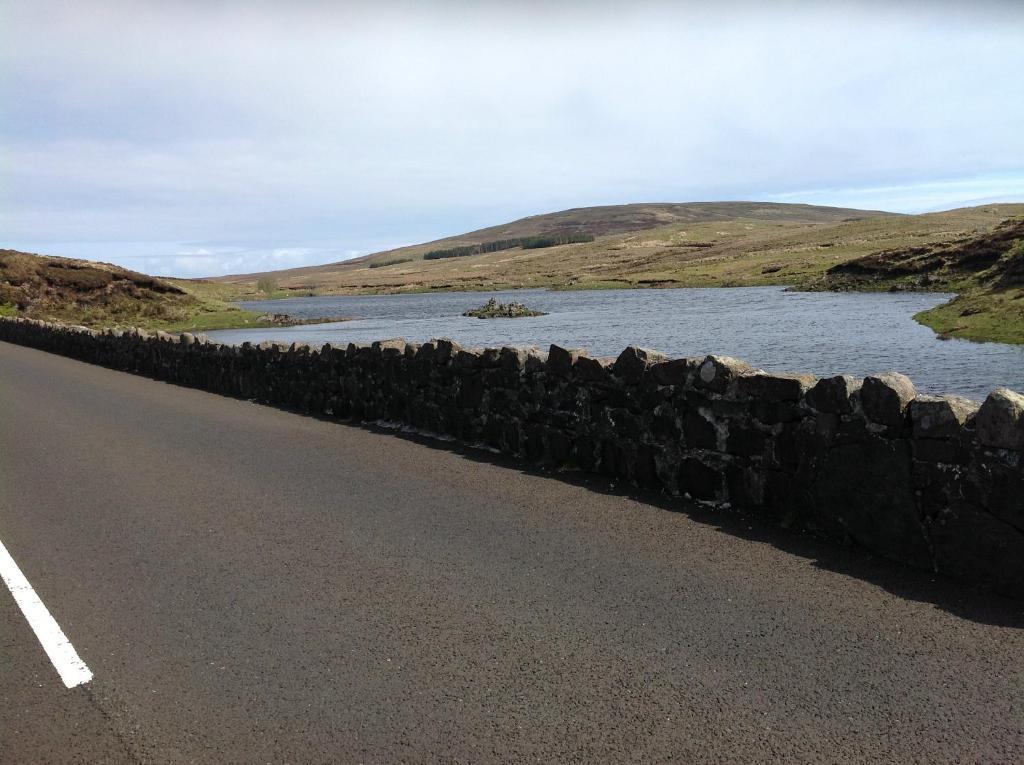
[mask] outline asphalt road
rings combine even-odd
[[[608,485],[534,473],[490,455],[320,420],[139,378],[0,342],[0,539],[96,677],[66,690],[7,589],[0,593],[0,761],[10,762],[84,761],[225,762],[633,761],[724,762],[1021,762],[1024,758],[1024,623],[1021,604],[959,588],[852,550],[709,511],[652,504],[617,493]]]

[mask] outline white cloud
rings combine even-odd
[[[0,128],[0,239],[41,243],[130,242],[234,242],[239,252],[219,253],[210,266],[258,270],[256,263],[300,263],[342,252],[426,239],[527,214],[585,204],[725,198],[855,199],[866,206],[902,209],[1003,193],[984,189],[1024,175],[1024,148],[1018,134],[1024,113],[1022,26],[1024,7],[1018,4],[814,4],[558,3],[399,4],[132,2],[0,1],[8,18],[0,50],[5,118]],[[202,265],[173,261],[167,253],[159,271]]]
[[[899,184],[853,188],[837,188],[807,189],[782,193],[767,193],[762,196],[769,201],[794,202],[918,213],[946,210],[956,207],[1001,202],[1024,201],[1024,173],[1018,174],[992,175],[970,178],[950,179],[924,183]]]

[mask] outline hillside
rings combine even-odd
[[[0,250],[0,315],[17,315],[80,324],[93,327],[135,326],[153,329],[210,329],[222,326],[257,325],[259,316],[197,292],[193,283],[153,277],[109,264],[26,253],[12,250]]]
[[[1024,252],[1019,245],[1024,236],[1024,218],[1008,218],[997,225],[991,230],[958,237],[950,241],[884,250],[831,267],[818,286],[828,290],[859,289],[882,289],[947,290],[978,286],[991,287],[1008,287],[1024,284]]]
[[[215,277],[211,281],[237,286],[242,293],[254,293],[257,280],[271,278],[281,291],[326,293],[385,292],[437,289],[485,289],[501,286],[564,286],[589,281],[587,261],[616,252],[647,251],[653,246],[676,247],[679,254],[690,254],[733,234],[753,229],[794,229],[892,214],[882,212],[795,204],[741,202],[640,204],[579,208],[527,218],[413,246],[402,247],[338,263],[272,272]],[[581,237],[594,241],[540,247],[520,246],[521,240],[551,237]],[[481,246],[494,246],[493,251],[447,256],[430,259],[430,255]],[[599,262],[593,265],[602,278],[628,257],[612,255],[610,268]]]
[[[951,291],[960,293],[955,299],[944,305],[918,315],[918,320],[946,336],[1019,343],[1024,342],[1024,217],[1015,217],[1004,221],[988,231],[980,231],[945,242],[884,250],[831,267],[813,288],[829,290],[910,290]]]
[[[994,227],[1009,216],[1024,214],[1024,205],[989,205],[924,215],[904,215],[811,206],[740,203],[636,205],[574,210],[534,217],[457,236],[338,263],[268,273],[221,277],[211,280],[239,297],[261,297],[256,281],[273,284],[273,297],[301,294],[345,294],[539,287],[561,289],[614,287],[796,285],[812,284],[833,266],[883,250],[946,243]],[[595,237],[588,241],[528,249],[520,246],[425,260],[427,253],[461,250],[486,243],[502,247],[514,239],[551,234],[581,234]]]
[[[958,299],[917,317],[945,336],[1024,343],[1024,205],[997,204],[915,216],[796,205],[718,203],[689,205],[637,205],[573,210],[530,218],[462,235],[331,265],[205,280],[156,278],[107,264],[0,250],[0,315],[13,313],[95,326],[135,325],[153,329],[209,329],[296,323],[291,317],[264,315],[238,309],[228,301],[243,298],[305,294],[344,294],[538,287],[561,289],[653,287],[782,285],[814,290],[922,290],[960,292]]]

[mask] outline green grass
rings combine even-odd
[[[12,304],[0,304],[0,316],[5,317],[12,317],[16,316],[18,312],[16,306]]]
[[[205,281],[190,281],[186,279],[165,279],[201,300],[223,303],[233,303],[243,300],[247,301],[276,300],[293,297],[312,297],[316,293],[311,289],[291,289],[280,287],[269,293],[261,292],[255,289],[252,285],[230,284]]]
[[[628,289],[636,286],[633,282],[622,280],[590,280],[556,285],[551,288],[557,291],[601,290],[624,289]]]
[[[947,303],[916,315],[915,320],[932,329],[942,337],[950,337],[977,341],[998,342],[1016,344],[1024,344],[1024,289],[1010,289],[998,291],[976,290],[963,293]]]
[[[947,303],[916,315],[915,319],[937,332],[942,337],[1021,344],[1024,340],[1024,266],[1024,220],[1014,216],[989,229],[978,230],[949,243],[930,247],[919,246],[881,251],[838,267],[811,285],[812,289],[854,291],[887,291],[898,290],[958,293],[957,297]]]
[[[189,331],[198,332],[251,327],[255,328],[275,326],[272,322],[259,320],[259,314],[253,312],[235,308],[204,311],[178,321],[165,321],[155,322],[145,329],[162,329],[166,331]]]

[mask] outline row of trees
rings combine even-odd
[[[371,269],[393,265],[404,263],[413,261],[411,257],[399,257],[397,258],[388,259],[372,262],[368,265]]]
[[[424,254],[424,259],[428,260],[468,256],[505,250],[517,247],[525,249],[534,249],[550,247],[565,244],[589,242],[594,240],[594,236],[585,232],[555,232],[547,234],[529,237],[511,238],[430,251]]]
[[[591,234],[576,232],[557,232],[551,234],[541,235],[524,239],[522,246],[525,249],[536,249],[549,247],[566,244],[589,242],[594,241],[595,237]]]

